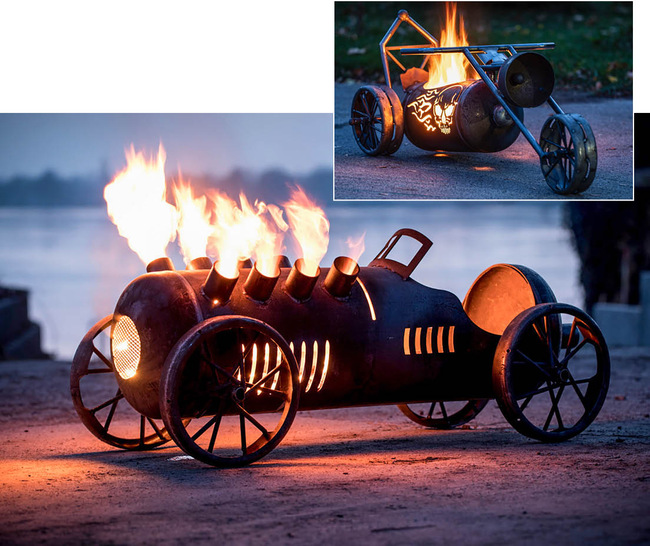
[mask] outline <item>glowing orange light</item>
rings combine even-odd
[[[142,152],[136,153],[133,146],[126,153],[127,167],[117,175],[104,189],[104,198],[107,204],[107,213],[118,229],[119,234],[127,239],[129,247],[134,250],[145,264],[166,255],[166,247],[175,237],[177,226],[177,213],[175,208],[166,201],[166,190],[164,169],[165,159],[165,151],[161,145],[156,159],[146,160]]]
[[[301,187],[295,187],[291,193],[291,200],[284,204],[288,219],[289,225],[300,247],[305,267],[303,273],[309,276],[316,276],[320,262],[327,251],[329,240],[329,229],[330,225],[323,210],[310,199]]]
[[[178,213],[178,241],[185,263],[189,263],[193,259],[207,255],[208,239],[212,232],[210,213],[206,196],[195,197],[189,182],[182,180],[179,175],[179,180],[173,185],[173,193]]]
[[[469,63],[463,53],[446,53],[429,56],[429,81],[423,85],[425,89],[432,89],[478,77],[474,70]],[[462,15],[457,19],[456,3],[446,3],[446,26],[441,32],[439,47],[452,47],[469,45],[464,26],[464,21]]]

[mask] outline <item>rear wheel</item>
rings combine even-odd
[[[370,85],[361,87],[355,94],[353,98],[349,123],[352,127],[354,137],[361,150],[368,155],[373,156],[392,153],[400,146],[403,133],[403,116],[401,112],[401,103],[391,88],[387,94],[386,87]],[[397,110],[398,128],[396,133],[394,109]],[[401,124],[398,118],[402,119]]]
[[[538,305],[519,314],[506,329],[495,351],[493,370],[493,386],[498,404],[504,416],[515,429],[528,437],[547,442],[559,442],[575,436],[587,428],[595,418],[603,405],[608,389],[610,373],[609,353],[603,336],[595,322],[586,313],[570,305],[553,303]]]
[[[109,315],[93,326],[82,340],[73,358],[70,381],[71,395],[76,410],[81,420],[88,430],[100,440],[112,446],[130,450],[142,450],[151,449],[165,443],[171,439],[162,422],[144,416],[135,411],[125,399],[116,381],[114,366],[108,346],[110,342],[108,330],[112,324],[113,316]]]
[[[451,429],[467,423],[477,416],[480,411],[487,405],[488,399],[478,399],[474,400],[456,402],[444,401],[434,401],[429,403],[397,405],[398,407],[406,417],[420,425],[431,428],[440,429]]]

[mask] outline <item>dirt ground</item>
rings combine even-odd
[[[173,444],[148,452],[124,452],[102,444],[86,431],[73,410],[68,391],[68,362],[0,363],[0,426],[3,438],[0,459],[0,544],[123,544],[132,543],[351,544],[650,544],[650,350],[629,349],[612,351],[612,380],[608,398],[598,420],[580,436],[561,445],[545,445],[526,439],[511,429],[493,401],[467,428],[453,431],[433,431],[418,427],[392,406],[299,413],[284,443],[262,461],[244,469],[217,470],[187,457]]]

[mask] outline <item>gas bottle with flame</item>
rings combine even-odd
[[[520,130],[482,80],[470,80],[431,89],[427,89],[424,83],[415,85],[409,89],[403,101],[405,132],[409,140],[420,148],[433,151],[457,151],[496,152],[506,149],[516,140]],[[523,108],[513,108],[518,116],[523,122]]]

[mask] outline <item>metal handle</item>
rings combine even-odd
[[[398,274],[405,280],[409,278],[412,273],[419,264],[433,244],[431,240],[421,233],[415,230],[407,228],[403,228],[395,232],[375,258],[369,265],[371,267],[384,267]],[[400,262],[387,258],[388,255],[402,236],[407,236],[412,238],[421,243],[421,247],[415,254],[407,266]]]

